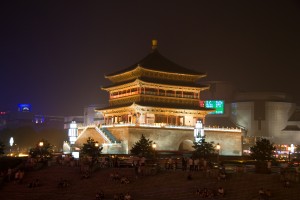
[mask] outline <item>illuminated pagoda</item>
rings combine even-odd
[[[113,83],[113,85],[101,88],[109,93],[109,107],[98,109],[103,114],[105,124],[130,124],[141,125],[145,124],[150,125],[155,125],[194,126],[198,120],[204,121],[205,116],[212,110],[201,107],[199,102],[200,98],[200,92],[210,87],[197,84],[198,80],[206,76],[206,74],[197,72],[180,66],[172,62],[160,54],[157,48],[157,40],[152,40],[152,52],[137,63],[121,71],[110,74],[105,77]]]
[[[208,85],[202,85],[197,82],[207,74],[185,68],[169,60],[160,54],[157,48],[157,40],[152,40],[152,51],[144,58],[135,64],[117,72],[104,76],[112,82],[112,84],[102,89],[109,93],[109,106],[95,109],[96,112],[100,113],[103,117],[103,123],[95,125],[89,125],[82,127],[78,127],[78,136],[75,141],[75,146],[81,147],[86,141],[88,137],[91,137],[103,145],[103,153],[114,154],[127,154],[135,143],[140,139],[142,135],[149,139],[157,144],[156,150],[163,152],[190,151],[194,150],[192,146],[194,141],[203,134],[209,134],[207,139],[218,143],[227,140],[221,144],[226,150],[222,150],[222,154],[226,154],[230,155],[234,152],[241,153],[241,134],[240,130],[230,129],[225,130],[211,127],[205,128],[205,118],[207,114],[212,112],[216,109],[203,106],[203,101],[200,101],[202,91],[209,89]]]

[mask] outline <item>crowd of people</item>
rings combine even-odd
[[[7,181],[7,182],[11,182],[12,180],[15,184],[19,183],[20,185],[23,181],[23,179],[25,175],[25,169],[23,168],[10,168],[10,167],[6,170],[2,170],[0,174],[0,178],[1,177]]]
[[[213,189],[205,187],[201,189],[199,188],[197,188],[196,193],[196,195],[200,197],[201,198],[213,198],[217,196],[218,197],[224,197],[225,193],[225,192],[224,188],[220,186],[220,187],[216,188],[218,189]]]
[[[202,198],[224,197],[226,193],[224,188],[217,186],[224,184],[219,181],[227,181],[227,175],[224,165],[219,165],[219,168],[212,168],[207,160],[203,159],[196,159],[189,157],[182,157],[181,161],[181,165],[182,171],[186,171],[185,175],[187,175],[187,180],[195,180],[194,175],[199,172],[209,175],[205,178],[216,178],[216,185],[212,186],[203,186],[196,189],[196,195]],[[143,168],[145,168],[145,159],[141,158],[132,160],[133,172],[129,177],[128,174],[119,175],[123,171],[118,169],[118,164],[114,165],[114,159],[109,160],[113,163],[112,166],[104,164],[105,166],[114,168],[114,170],[110,171],[109,177],[112,182],[116,183],[125,184],[129,184],[135,180],[135,175],[139,176],[143,174]],[[23,168],[17,167],[19,168],[9,168],[0,172],[1,177],[5,177],[5,182],[10,182],[16,184],[22,184],[25,174],[26,170]],[[75,160],[71,158],[64,161],[59,161],[65,159],[61,158],[57,160],[58,164],[70,167],[76,166],[80,169],[80,173],[82,174],[81,178],[84,179],[90,178],[92,173],[91,169],[86,165],[80,165],[67,164]],[[172,173],[170,170],[175,171],[180,167],[180,159],[176,158],[168,158],[164,161],[166,171],[170,171]],[[283,187],[287,188],[291,188],[291,183],[294,183],[290,176],[290,173],[283,171],[282,170],[281,175]],[[261,188],[258,193],[259,199],[263,200],[267,200],[271,198],[271,194],[270,190],[266,190]],[[113,195],[113,199],[118,200],[127,200],[132,199],[131,194],[127,193],[117,193]],[[25,181],[25,185],[29,188],[33,188],[41,186],[40,179],[35,178],[30,181],[27,179],[29,181]],[[63,178],[58,184],[58,188],[64,188],[69,186],[70,182]],[[104,191],[96,192],[96,200],[104,199]],[[232,176],[229,173],[229,178],[229,182]],[[213,170],[218,172],[214,174]],[[104,159],[103,161],[105,162],[108,160]],[[30,161],[31,164],[35,162]]]
[[[133,199],[129,192],[125,193],[126,194],[122,193],[117,194],[119,193],[114,194],[114,195],[113,199],[116,200],[133,200]]]

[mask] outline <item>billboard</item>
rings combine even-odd
[[[215,111],[208,114],[224,114],[224,100],[207,100],[205,101],[200,101],[200,106],[202,107],[215,109]]]
[[[18,104],[18,111],[23,112],[31,112],[31,104]]]

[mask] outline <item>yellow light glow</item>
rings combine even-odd
[[[153,149],[156,149],[157,146],[155,142],[152,144]]]
[[[39,142],[39,146],[41,147],[45,144],[42,142],[43,141]]]

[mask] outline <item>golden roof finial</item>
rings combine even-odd
[[[155,50],[156,49],[158,45],[158,41],[155,39],[153,39],[152,42],[152,50]]]

